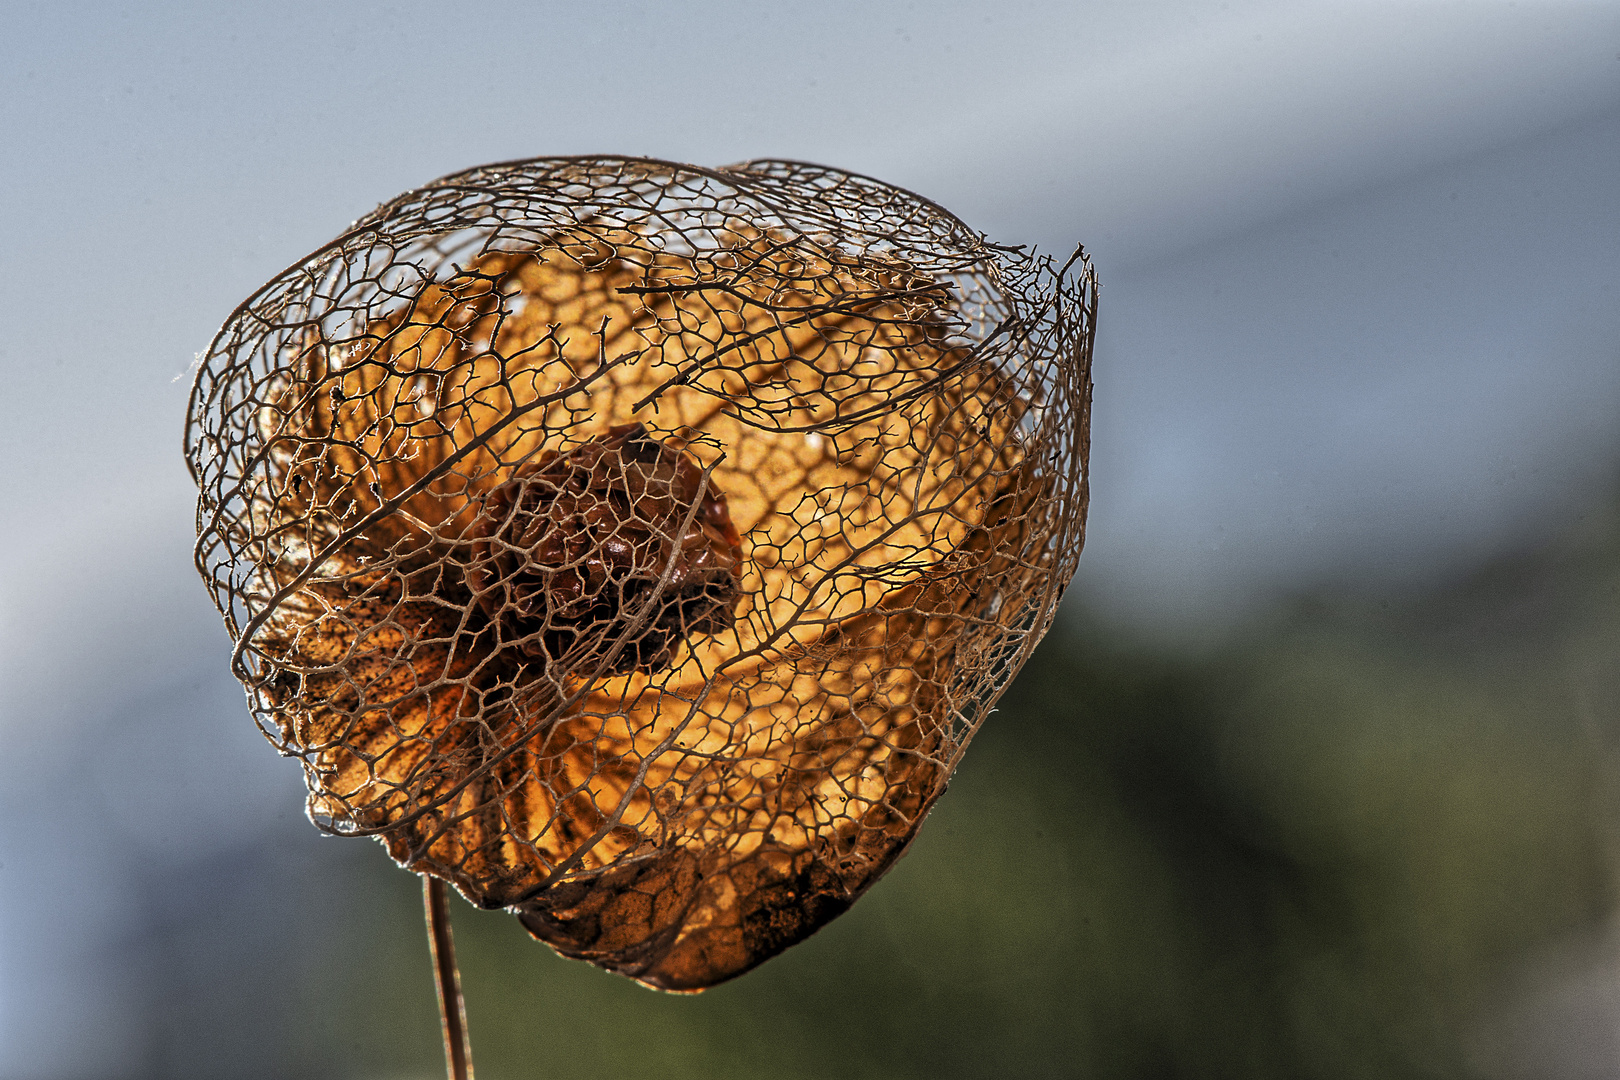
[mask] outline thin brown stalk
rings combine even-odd
[[[449,1080],[472,1080],[473,1076],[464,1005],[455,955],[448,905],[448,890],[444,880],[424,875],[424,900]]]

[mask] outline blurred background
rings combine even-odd
[[[395,193],[478,162],[604,151],[716,164],[766,155],[806,159],[869,173],[933,197],[994,238],[1062,254],[1083,240],[1101,272],[1090,542],[1060,622],[990,721],[908,858],[847,915],[758,971],[694,999],[660,995],[548,952],[503,915],[454,911],[480,1077],[1620,1077],[1620,37],[1620,5],[1545,3],[864,2],[80,4],[8,2],[0,35],[0,507],[0,1078],[187,1077],[427,1078],[444,1075],[417,884],[370,842],[322,839],[303,818],[301,775],[258,737],[227,669],[228,641],[190,565],[193,493],[178,451],[191,363],[226,315],[259,284]]]

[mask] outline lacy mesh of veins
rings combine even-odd
[[[757,965],[843,911],[903,853],[985,715],[1047,627],[1083,544],[1095,278],[1080,252],[1065,266],[986,242],[939,207],[878,182],[814,166],[766,161],[720,170],[628,159],[552,159],[475,169],[402,196],[260,290],[230,318],[204,360],[193,395],[186,450],[200,488],[198,563],[236,642],[235,665],[262,731],[306,770],[311,818],[324,830],[379,838],[402,866],[446,879],[480,907],[512,909],[535,938],[664,990],[699,990]]]

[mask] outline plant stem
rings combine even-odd
[[[449,1080],[472,1080],[473,1075],[464,1006],[454,949],[448,905],[448,888],[442,879],[424,875],[424,900],[447,1065]]]

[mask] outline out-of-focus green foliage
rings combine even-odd
[[[1613,662],[1620,644],[1620,532],[1606,519],[1565,545],[1496,565],[1458,587],[1400,603],[1312,600],[1246,636],[1196,658],[1118,641],[1108,627],[1072,616],[1048,638],[986,727],[908,857],[845,917],[754,973],[695,998],[664,996],[548,952],[507,917],[458,906],[456,930],[480,1078],[795,1077],[1384,1078],[1470,1076],[1470,1047],[1514,964],[1537,948],[1601,919],[1613,903],[1614,870],[1603,824],[1612,808],[1610,727],[1620,696]],[[311,984],[320,1045],[310,1048],[311,1073],[363,1077],[443,1075],[416,879],[387,867],[379,852],[363,908],[373,916]]]

